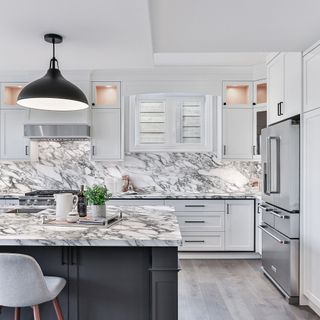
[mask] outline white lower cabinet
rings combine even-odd
[[[225,222],[225,250],[230,251],[254,251],[254,216],[255,212],[254,201],[250,200],[225,200],[226,207]]]
[[[92,160],[120,160],[122,155],[121,154],[121,116],[120,109],[112,108],[114,109],[92,109],[92,127],[91,125],[92,147],[91,154]]]
[[[28,116],[28,111],[21,109],[2,109],[0,114],[1,120],[1,150],[0,155],[1,159],[8,160],[27,160],[30,158],[29,153],[29,140],[24,137],[24,124],[26,123]]]
[[[175,209],[181,232],[183,241],[179,251],[253,251],[255,246],[254,230],[255,228],[255,209],[254,200],[166,200],[164,204],[175,207]]]
[[[301,286],[302,295],[306,297],[311,304],[310,305],[320,314],[320,275],[319,271],[320,261],[320,238],[319,234],[320,226],[319,201],[320,179],[320,149],[319,145],[320,129],[320,108],[303,114],[303,148],[302,153],[303,157],[302,178],[302,210],[301,214],[302,220],[301,240],[302,252],[301,257],[302,261],[301,265],[302,269]]]

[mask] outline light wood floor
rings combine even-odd
[[[260,269],[261,263],[259,260],[180,260],[182,269],[179,274],[179,320],[289,320],[320,319],[308,308],[303,308],[289,305],[283,297],[278,291],[262,273]]]

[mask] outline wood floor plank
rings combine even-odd
[[[286,300],[281,294],[264,275],[261,270],[261,260],[181,260],[182,271],[179,274],[179,320],[294,320],[320,320],[320,318],[309,308],[289,305]]]

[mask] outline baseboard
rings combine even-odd
[[[251,252],[180,252],[178,253],[179,259],[261,259],[261,255],[259,253]]]

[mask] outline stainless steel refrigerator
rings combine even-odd
[[[262,231],[262,268],[264,272],[277,287],[288,299],[290,303],[298,304],[299,298],[299,213],[300,208],[299,193],[300,184],[299,180],[300,154],[300,123],[299,118],[294,118],[279,123],[262,130],[261,139],[261,148],[263,175],[263,183],[262,202],[260,205],[263,223],[259,226]]]

